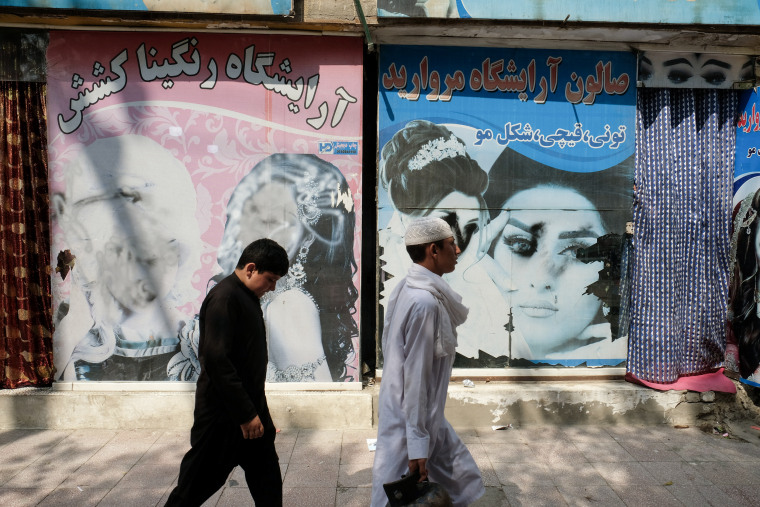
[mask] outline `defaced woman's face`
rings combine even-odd
[[[264,185],[244,203],[240,221],[240,231],[238,237],[244,247],[253,241],[264,238],[272,239],[285,248],[292,260],[302,233],[302,226],[298,217],[298,208],[289,185],[275,181]]]
[[[606,233],[599,213],[585,197],[573,190],[561,187],[540,186],[517,193],[505,203],[504,207],[512,210],[507,224],[494,249],[494,258],[511,276],[511,299],[515,328],[522,333],[536,360],[552,353],[570,351],[584,344],[576,340],[595,317],[601,304],[596,296],[584,294],[588,285],[597,280],[602,262],[584,263],[577,259],[578,250],[594,245],[598,238]],[[534,209],[549,204],[552,209]]]
[[[428,216],[441,218],[451,223],[450,219],[453,214],[458,230],[454,230],[457,245],[463,252],[467,247],[474,233],[478,230],[481,213],[481,204],[477,197],[468,195],[458,191],[447,194],[441,201],[436,204],[434,209],[430,212]],[[416,217],[407,215],[403,215],[402,220],[406,225]]]
[[[96,263],[97,271],[93,279],[97,281],[103,296],[111,296],[123,313],[141,312],[152,305],[161,303],[175,284],[180,258],[180,247],[176,238],[172,236],[171,218],[150,206],[152,196],[132,190],[128,199],[122,196],[92,196],[85,202],[75,203],[72,209],[77,226],[68,236],[73,245],[82,245],[76,250],[79,258],[91,265],[93,259]],[[106,319],[106,310],[102,309],[101,319]]]
[[[455,215],[456,225],[458,230],[454,231],[457,244],[462,251],[466,249],[474,232],[478,229],[481,210],[480,201],[475,197],[457,191],[449,194],[440,201],[430,216],[436,216],[447,220],[453,214]]]

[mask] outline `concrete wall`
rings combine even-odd
[[[104,383],[87,389],[87,385],[75,384],[76,389],[46,388],[25,388],[14,390],[0,390],[0,429],[23,428],[75,429],[82,428],[140,429],[149,428],[172,429],[188,429],[192,427],[195,389],[194,384],[180,383]],[[287,391],[276,389],[267,393],[270,410],[277,426],[281,428],[312,428],[355,429],[372,428],[372,396],[361,391]]]
[[[739,383],[737,394],[673,391],[659,392],[621,381],[576,381],[572,382],[476,382],[474,388],[467,388],[459,383],[450,384],[446,415],[457,429],[511,424],[515,426],[565,424],[663,424],[711,427],[734,421],[760,418],[760,393]],[[132,383],[99,385],[96,390],[87,390],[88,385],[79,383],[76,388],[28,388],[13,390],[0,390],[0,429],[23,428],[73,429],[80,428],[134,428],[189,429],[192,424],[194,384],[144,386],[136,391]],[[311,428],[364,429],[376,427],[378,385],[360,390],[287,391],[279,387],[268,391],[267,395],[275,422],[279,428]]]
[[[458,385],[450,387],[447,413],[453,424],[462,427],[501,425],[513,424],[517,426],[549,424],[695,424],[697,414],[680,408],[684,401],[682,391],[671,391],[661,392],[642,388],[629,383],[617,381],[585,382],[528,382],[513,384],[508,390],[498,384],[476,384],[476,388],[468,388]]]

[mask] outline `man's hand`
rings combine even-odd
[[[411,474],[418,470],[419,470],[420,478],[418,482],[421,482],[427,479],[426,458],[418,458],[420,459],[409,460],[408,466]]]
[[[246,423],[240,425],[243,435],[244,439],[250,439],[259,438],[263,436],[264,432],[264,428],[262,424],[258,415],[250,421]]]

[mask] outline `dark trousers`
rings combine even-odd
[[[218,490],[222,487],[233,468],[238,465],[244,470],[246,481],[252,497],[257,507],[282,507],[282,480],[279,465],[279,461],[275,448],[273,431],[268,432],[261,438],[248,440],[243,439],[240,427],[232,424],[215,423],[199,429],[195,424],[191,433],[191,448],[184,457],[181,463],[178,484],[170,494],[166,506],[200,506]]]

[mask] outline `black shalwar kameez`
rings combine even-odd
[[[268,357],[265,326],[259,300],[234,273],[224,279],[209,292],[202,305],[199,316],[200,324],[199,355],[201,371],[197,384],[193,426],[191,432],[191,448],[182,460],[177,488],[172,491],[166,505],[200,505],[222,487],[233,468],[239,464],[244,471],[247,483],[256,505],[275,506],[282,504],[282,479],[274,443],[276,431],[269,412],[265,395],[265,381]],[[263,437],[244,440],[240,425],[248,422],[258,415],[264,428]]]

